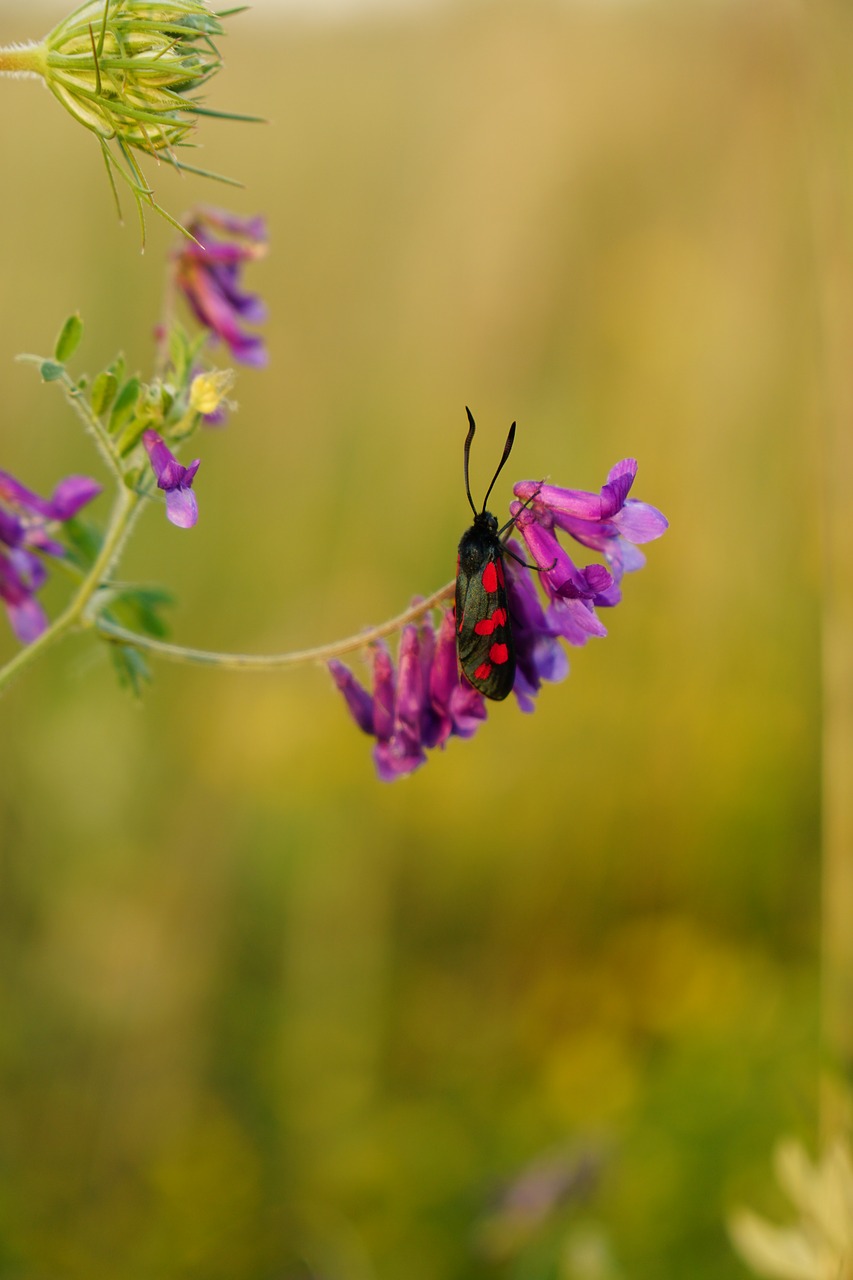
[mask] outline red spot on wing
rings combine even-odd
[[[474,672],[474,679],[483,681],[487,679],[491,672],[492,668],[491,663],[485,662],[480,665]]]
[[[499,627],[506,626],[507,611],[502,607],[497,607],[489,617],[480,620],[475,624],[474,629],[475,633],[479,635],[490,635]]]
[[[489,561],[483,572],[482,579],[482,585],[484,590],[488,593],[492,593],[496,591],[498,587],[499,579],[498,572],[495,561]]]
[[[490,647],[489,654],[490,659],[497,665],[503,665],[508,661],[509,653],[508,645],[501,643],[495,643]]]

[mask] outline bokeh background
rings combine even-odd
[[[124,575],[173,589],[172,638],[210,648],[273,652],[331,640],[388,617],[448,579],[469,514],[461,477],[466,402],[479,420],[471,482],[482,494],[514,417],[520,434],[493,509],[505,509],[513,479],[549,474],[556,483],[597,490],[618,458],[640,459],[635,495],[663,509],[672,525],[607,621],[610,636],[573,653],[569,681],[544,690],[532,717],[501,704],[472,742],[454,742],[411,779],[385,786],[322,668],[257,677],[158,665],[141,705],[118,688],[106,656],[75,638],[19,679],[0,709],[0,1276],[31,1280],[192,1277],[201,1280],[721,1280],[746,1274],[726,1239],[725,1213],[741,1201],[780,1210],[768,1187],[770,1150],[780,1132],[813,1139],[818,1058],[819,781],[819,226],[814,207],[816,67],[809,12],[785,3],[448,3],[322,20],[262,1],[231,22],[212,103],[269,118],[266,126],[204,122],[202,161],[245,182],[238,192],[156,171],[157,196],[176,213],[206,201],[268,216],[272,251],[248,282],[268,299],[269,368],[241,373],[231,425],[200,442],[199,525],[186,534],[149,511],[125,559]],[[96,146],[35,82],[2,81],[1,465],[44,492],[69,471],[97,473],[98,462],[61,397],[12,356],[49,350],[65,315],[78,308],[87,326],[75,367],[99,370],[119,348],[146,375],[172,232],[151,217],[143,256],[131,207],[118,225]],[[3,42],[43,34],[64,7],[0,4]]]

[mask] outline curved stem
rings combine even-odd
[[[323,663],[359,650],[384,637],[394,633],[452,597],[456,584],[452,580],[430,595],[384,623],[344,639],[308,649],[265,655],[220,653],[180,646],[145,636],[124,628],[101,617],[93,618],[91,626],[106,639],[128,644],[170,661],[186,664],[214,666],[226,669],[263,671],[314,663]]]
[[[66,372],[61,379],[62,388],[71,407],[78,415],[94,441],[105,462],[119,483],[123,485],[123,475],[121,463],[116,451],[115,443],[86,398],[80,392],[76,385]]]

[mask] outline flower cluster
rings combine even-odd
[[[535,564],[546,599],[544,606],[520,543],[509,540],[504,561],[508,607],[516,659],[514,691],[521,710],[532,713],[542,681],[560,681],[568,674],[569,662],[559,640],[578,646],[607,632],[595,609],[618,604],[623,574],[640,568],[645,560],[637,545],[660,537],[667,527],[666,519],[655,507],[628,497],[638,466],[632,458],[615,465],[599,495],[527,481],[516,484],[510,510],[514,524]],[[387,781],[409,773],[425,762],[427,749],[444,745],[450,736],[470,737],[486,717],[485,699],[460,676],[456,656],[455,614],[452,608],[445,613],[436,634],[429,620],[403,629],[397,671],[384,644],[373,646],[373,694],[367,692],[344,665],[334,660],[329,668],[358,727],[376,739],[374,758],[379,777]],[[578,567],[556,537],[557,529],[603,556],[608,567],[598,563]]]
[[[188,230],[193,238],[181,244],[175,258],[175,281],[199,323],[228,347],[233,358],[245,364],[260,367],[267,362],[267,353],[261,336],[245,330],[244,325],[262,322],[267,312],[259,297],[242,291],[239,276],[245,265],[264,256],[267,251],[266,225],[261,217],[243,217],[220,210],[202,208],[188,220]]]
[[[371,697],[345,665],[333,659],[328,666],[359,728],[377,739],[373,754],[379,778],[385,782],[413,771],[426,761],[426,749],[444,745],[449,736],[471,737],[486,714],[483,695],[459,680],[457,671],[454,611],[445,612],[437,635],[430,621],[407,626],[402,631],[397,670],[384,642],[375,644],[373,651],[373,692]]]
[[[69,520],[101,491],[101,486],[86,476],[69,476],[59,484],[50,499],[44,499],[23,485],[7,472],[0,470],[0,597],[3,601],[14,633],[23,644],[29,644],[47,628],[47,618],[35,595],[48,578],[41,556],[63,557],[67,551],[53,535],[56,525]]]

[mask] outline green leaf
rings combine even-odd
[[[189,343],[183,329],[176,324],[172,329],[169,336],[169,354],[171,367],[175,374],[175,380],[182,385],[189,367],[188,352]]]
[[[138,649],[120,642],[110,641],[111,656],[119,684],[137,698],[141,698],[144,684],[151,682],[151,674],[145,657]]]
[[[50,382],[61,379],[65,372],[65,366],[52,360],[46,359],[40,364],[40,371],[42,378],[45,382]]]
[[[76,515],[63,523],[63,531],[68,549],[68,559],[85,571],[91,568],[102,546],[102,532],[94,525]]]
[[[141,383],[139,377],[132,377],[122,387],[113,406],[108,426],[110,433],[115,434],[121,430],[134,416],[141,389]]]
[[[165,639],[169,634],[169,627],[160,615],[160,611],[174,603],[174,595],[162,588],[149,586],[127,585],[112,585],[109,612],[104,611],[104,616],[131,630],[160,639]]]
[[[74,313],[66,320],[61,330],[55,346],[54,354],[57,361],[61,363],[67,362],[75,352],[82,336],[83,325],[79,314]]]
[[[109,370],[105,370],[96,377],[92,386],[91,397],[91,404],[94,413],[99,416],[107,410],[114,400],[118,385],[115,374]]]
[[[151,419],[145,415],[132,419],[128,425],[121,434],[117,442],[117,452],[123,458],[130,453],[139,441],[144,431],[150,424]]]

